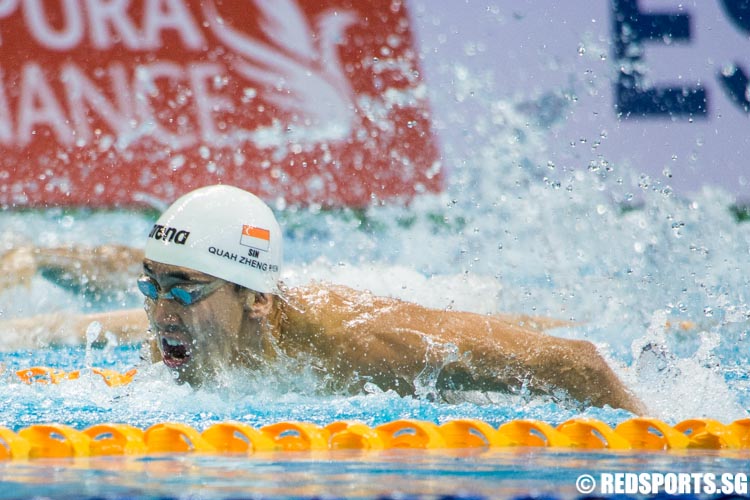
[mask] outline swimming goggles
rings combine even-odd
[[[148,298],[153,300],[162,299],[172,299],[184,306],[190,306],[205,298],[227,282],[220,279],[207,283],[197,284],[181,284],[173,286],[168,291],[160,291],[157,282],[153,279],[144,275],[137,280],[137,284],[140,291]]]

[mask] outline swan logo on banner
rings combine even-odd
[[[38,1],[0,0],[0,19],[22,7],[28,38],[54,52],[81,50],[88,36],[94,49],[100,51],[126,49],[132,52],[172,50],[163,38],[176,32],[185,55],[208,47],[202,26],[207,26],[216,39],[232,52],[230,65],[219,59],[180,65],[169,59],[145,59],[134,68],[135,74],[130,81],[116,58],[95,71],[108,77],[115,94],[110,98],[98,79],[85,70],[83,61],[65,62],[59,73],[63,96],[54,87],[54,75],[42,65],[25,55],[20,77],[21,87],[16,121],[10,115],[13,111],[5,95],[9,89],[0,89],[0,141],[24,145],[33,141],[36,127],[42,125],[50,128],[62,145],[90,144],[95,135],[89,123],[92,114],[101,116],[116,134],[118,147],[123,150],[136,141],[148,137],[176,149],[191,147],[201,141],[221,146],[250,140],[260,147],[278,147],[289,141],[307,143],[342,140],[351,134],[355,115],[354,92],[342,66],[337,47],[345,38],[346,30],[356,22],[355,13],[344,10],[322,12],[315,17],[313,27],[294,0],[255,0],[246,4],[248,9],[255,7],[260,30],[270,41],[265,42],[233,27],[222,17],[213,1],[201,2],[203,21],[182,1],[143,1],[141,27],[128,13],[127,2],[105,4],[95,1],[64,0],[61,4],[62,28],[53,25],[55,9]],[[247,103],[214,92],[217,80],[239,77],[245,80],[265,103],[275,107],[274,116],[284,117],[289,121],[271,128],[238,126],[230,131],[222,131],[215,117],[216,111],[245,113]],[[191,100],[200,134],[169,131],[158,103],[161,86],[165,81],[191,87],[181,100]],[[14,121],[18,124],[15,131],[10,128]],[[0,47],[11,40],[0,40]]]
[[[233,69],[250,81],[257,83],[270,90],[265,99],[296,118],[294,122],[304,124],[307,131],[295,139],[318,142],[343,139],[351,133],[355,112],[354,93],[344,72],[336,47],[344,38],[344,32],[357,21],[353,13],[345,11],[334,12],[326,11],[319,16],[314,31],[297,4],[290,0],[253,0],[259,11],[262,30],[274,44],[267,43],[247,35],[223,22],[213,2],[209,1],[203,4],[204,16],[217,39],[243,58],[235,63]]]
[[[437,148],[431,136],[429,106],[404,5],[388,0],[326,0],[54,0],[0,0],[0,147],[7,148],[0,160],[0,176],[8,172],[0,189],[0,204],[153,204],[171,200],[197,185],[227,182],[283,203],[314,203],[327,206],[366,205],[376,199],[410,199],[415,193],[440,190],[442,178]]]

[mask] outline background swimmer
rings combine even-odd
[[[183,238],[163,238],[165,232],[152,231],[144,252],[139,287],[146,297],[145,314],[138,310],[91,315],[65,319],[51,317],[5,322],[0,331],[27,340],[28,327],[56,331],[67,327],[83,333],[88,321],[99,320],[105,328],[133,341],[142,340],[148,328],[156,345],[154,356],[175,372],[179,380],[198,386],[210,381],[227,365],[258,368],[271,365],[283,357],[306,359],[319,372],[336,381],[337,390],[359,391],[366,382],[404,394],[414,393],[417,380],[426,369],[439,369],[438,390],[517,391],[522,385],[537,393],[551,393],[562,389],[574,398],[597,406],[608,405],[643,414],[644,407],[625,387],[589,342],[552,337],[543,332],[566,322],[523,316],[493,316],[431,309],[395,299],[376,296],[344,287],[315,284],[288,290],[279,284],[279,268],[282,260],[281,231],[270,209],[254,195],[229,186],[213,186],[194,191],[177,200],[159,219],[156,224],[183,233]],[[44,251],[25,252],[25,276],[34,268],[28,254],[39,264],[62,271],[80,257],[80,267],[72,266],[73,271],[103,273],[117,267],[117,252],[113,249],[92,254],[62,252],[55,261]],[[257,263],[252,267],[216,254],[212,248],[243,255]],[[21,252],[14,259],[24,265]],[[127,258],[141,257],[136,251]],[[12,259],[5,264],[12,269]]]

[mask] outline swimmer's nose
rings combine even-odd
[[[150,319],[152,324],[163,330],[166,330],[179,324],[179,316],[175,314],[173,309],[175,301],[163,299],[159,298],[148,309]]]

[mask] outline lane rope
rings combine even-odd
[[[37,424],[14,431],[0,425],[0,460],[36,458],[112,455],[143,455],[161,453],[243,453],[293,451],[320,451],[346,449],[377,450],[397,448],[426,449],[535,447],[628,450],[750,449],[750,417],[725,424],[714,419],[698,418],[684,420],[673,426],[655,418],[637,417],[623,421],[613,428],[599,420],[577,416],[556,426],[539,420],[527,419],[512,420],[496,427],[477,419],[455,419],[439,425],[432,422],[412,419],[400,419],[373,427],[358,421],[336,421],[325,426],[307,422],[284,421],[263,426],[257,429],[245,423],[232,421],[217,423],[200,432],[187,424],[170,422],[158,423],[145,429],[122,423],[102,423],[80,430],[61,423]],[[32,367],[16,371],[16,375],[25,383],[56,384],[80,378],[80,370],[68,371],[46,367]],[[134,368],[125,373],[93,367],[91,372],[101,376],[107,385],[114,387],[130,383],[137,372]]]
[[[513,420],[496,427],[477,419],[454,419],[437,426],[434,422],[412,419],[400,419],[372,427],[360,421],[336,421],[324,426],[308,422],[284,421],[266,425],[257,429],[245,423],[233,421],[215,423],[201,432],[184,423],[161,422],[144,429],[122,423],[101,423],[80,431],[66,424],[55,423],[30,425],[15,432],[0,425],[0,460],[115,455],[145,455],[163,453],[241,453],[349,450],[379,450],[399,448],[430,450],[465,448],[498,449],[516,447],[547,447],[551,448],[633,450],[750,449],[750,418],[726,424],[710,419],[689,419],[672,426],[655,418],[637,417],[624,421],[613,429],[602,421],[585,417],[576,417],[555,426],[542,421],[529,419]]]

